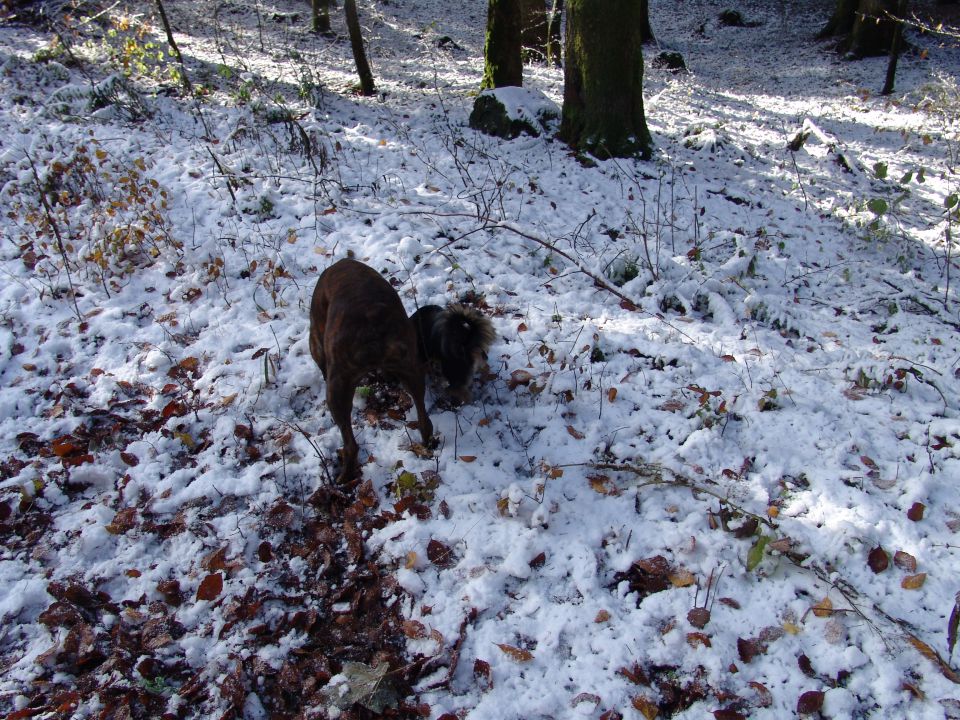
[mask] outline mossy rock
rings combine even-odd
[[[469,126],[474,129],[501,138],[512,139],[524,134],[537,137],[559,118],[559,108],[542,93],[515,87],[507,87],[482,91],[476,99],[469,120]]]
[[[679,52],[673,51],[663,51],[653,58],[651,65],[655,68],[662,68],[675,73],[686,72],[687,70],[683,57]]]
[[[746,21],[740,12],[732,9],[725,9],[719,15],[719,26],[726,27],[750,28],[759,26],[761,23],[754,21]]]

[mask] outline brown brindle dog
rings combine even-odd
[[[382,276],[370,267],[352,259],[343,259],[326,269],[321,275],[313,293],[310,311],[310,351],[325,378],[327,404],[343,438],[342,468],[337,478],[338,483],[349,481],[358,473],[358,445],[351,426],[351,415],[354,392],[362,376],[374,371],[381,371],[389,378],[401,382],[415,403],[421,439],[425,445],[430,441],[433,429],[424,404],[425,366],[419,355],[415,326],[408,318],[398,294]]]

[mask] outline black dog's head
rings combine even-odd
[[[471,397],[470,384],[475,370],[484,357],[495,336],[491,322],[479,312],[459,304],[454,304],[444,308],[434,305],[425,306],[417,310],[410,318],[416,329],[420,359],[425,362],[434,360],[439,363],[442,373],[449,385],[449,391],[453,397],[461,402],[469,402]]]

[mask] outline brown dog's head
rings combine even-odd
[[[470,384],[475,370],[483,360],[495,336],[492,323],[478,311],[459,304],[453,304],[445,308],[434,305],[423,306],[410,316],[417,333],[419,354],[422,361],[434,360],[439,363],[442,373],[449,385],[449,393],[462,404],[471,400]]]

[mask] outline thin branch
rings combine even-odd
[[[650,317],[654,317],[692,343],[696,343],[695,339],[678,327],[667,320],[661,315],[644,310],[631,298],[623,293],[605,279],[584,267],[580,261],[568,253],[546,240],[523,230],[506,221],[498,221],[488,217],[480,219],[484,222],[483,227],[478,229],[500,229],[509,231],[520,237],[543,247],[566,260],[575,267],[577,271],[587,276],[594,282],[595,286],[613,295],[622,301],[623,307],[631,311],[635,311]],[[430,215],[438,217],[459,218],[474,218],[474,216],[463,213],[445,213],[421,211],[413,211],[403,214],[418,215]]]
[[[156,4],[160,15],[161,21],[165,31],[168,43],[176,56],[181,68],[181,80],[185,90],[188,95],[192,94],[192,88],[183,58],[178,46],[174,38],[172,29],[167,17],[162,0],[156,0]]]
[[[55,236],[58,250],[63,260],[64,268],[67,278],[74,310],[79,322],[83,322],[83,316],[77,304],[75,287],[73,282],[65,246],[56,218],[46,196],[40,176],[32,157],[29,153],[25,153],[28,162],[37,187],[37,191],[48,222]]]
[[[695,493],[705,494],[714,497],[735,511],[753,519],[772,529],[779,527],[768,517],[750,511],[741,506],[731,502],[728,496],[724,494],[698,484],[687,478],[659,464],[647,463],[640,465],[636,465],[625,463],[601,463],[587,462],[557,465],[556,467],[586,467],[598,470],[630,473],[645,480],[633,487],[639,488],[651,486],[665,486],[685,488]]]

